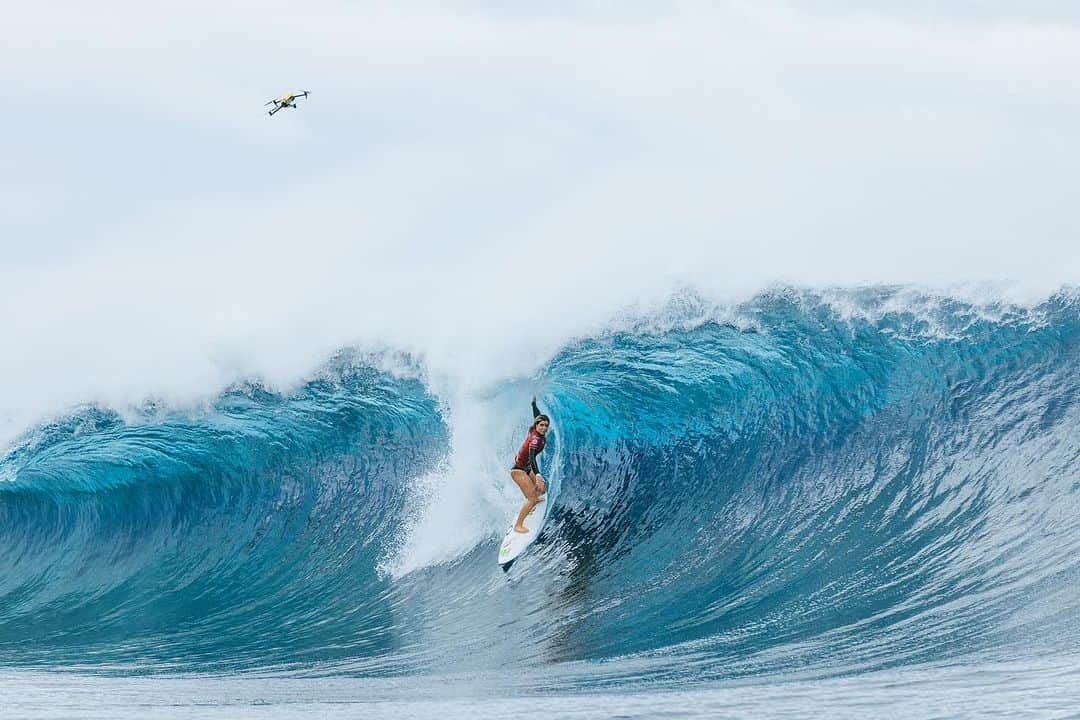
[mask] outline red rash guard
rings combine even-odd
[[[536,460],[536,455],[543,451],[546,441],[545,437],[539,433],[534,429],[532,429],[521,446],[515,457],[514,469],[521,470],[535,474],[539,472]]]

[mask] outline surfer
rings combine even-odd
[[[537,504],[543,500],[546,489],[545,481],[538,468],[536,457],[545,447],[547,433],[550,426],[550,420],[548,416],[540,412],[534,396],[532,400],[533,421],[527,436],[516,455],[514,464],[510,472],[511,477],[521,490],[526,499],[516,519],[513,530],[520,533],[530,532],[523,524],[525,519]]]

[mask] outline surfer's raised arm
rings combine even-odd
[[[537,454],[543,450],[543,437],[536,434],[531,429],[528,444],[528,456],[525,465],[525,471],[530,475],[539,475],[540,471],[536,459]],[[535,428],[537,420],[542,416],[546,418],[540,410],[537,404],[535,395],[531,402],[533,421],[533,429]]]

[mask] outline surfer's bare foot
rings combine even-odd
[[[514,526],[513,529],[515,532],[522,533],[528,533],[529,529],[523,526]]]

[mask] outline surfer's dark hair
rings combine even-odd
[[[547,422],[550,426],[550,418],[545,414],[540,414],[535,417],[531,429],[535,430],[538,423],[543,422]]]

